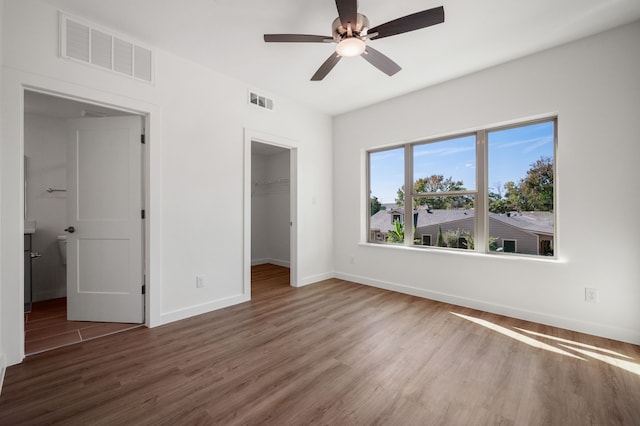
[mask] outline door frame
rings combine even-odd
[[[140,177],[142,204],[141,208],[147,212],[146,217],[148,218],[149,202],[148,198],[150,181],[148,173],[149,167],[149,157],[148,153],[149,139],[151,139],[147,136],[151,114],[133,110],[123,106],[108,104],[95,100],[83,98],[68,94],[64,94],[39,87],[35,87],[23,85],[21,93],[22,102],[21,107],[23,118],[25,113],[24,94],[28,91],[43,94],[49,96],[68,100],[73,102],[77,102],[99,106],[123,112],[138,117],[142,120],[142,134],[145,135],[144,144],[141,143],[141,170]],[[149,224],[146,218],[142,225],[142,234],[141,238],[142,252],[142,268],[141,273],[144,278],[145,292],[142,300],[144,325],[149,326],[149,304],[150,286],[148,262]],[[24,136],[24,117],[21,123],[21,130],[20,147],[24,158],[24,149],[25,145]],[[21,205],[26,206],[26,200],[25,187],[21,192]],[[22,173],[23,183],[26,172],[23,167]]]
[[[297,228],[298,222],[297,193],[297,144],[289,139],[245,128],[244,133],[244,200],[243,238],[244,242],[243,265],[243,291],[245,296],[251,299],[251,219],[252,203],[251,199],[252,185],[251,175],[252,161],[252,142],[257,142],[268,145],[280,147],[288,150],[290,154],[290,169],[289,173],[290,187],[290,286],[298,287],[299,280],[298,273]]]
[[[20,363],[24,358],[24,293],[23,238],[24,216],[23,212],[24,194],[24,94],[25,90],[41,93],[128,112],[144,117],[146,143],[143,149],[144,171],[142,183],[145,189],[144,202],[148,213],[144,224],[145,264],[145,325],[150,328],[161,324],[162,289],[161,240],[162,229],[161,164],[161,109],[156,105],[137,99],[39,75],[10,69],[3,73],[2,107],[3,113],[2,126],[3,156],[2,185],[3,213],[1,218],[2,248],[0,254],[2,265],[0,313],[2,323],[12,325],[3,328],[3,353],[0,358],[6,366]]]

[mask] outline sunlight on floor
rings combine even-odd
[[[459,317],[483,326],[534,347],[547,350],[556,353],[586,361],[585,359],[556,347],[544,343],[532,338],[495,324],[488,321],[452,312],[451,313]]]
[[[516,327],[513,328],[522,332],[520,333],[485,320],[453,312],[449,312],[452,314],[517,340],[528,345],[585,361],[589,359],[571,353],[575,352],[591,359],[597,360],[622,369],[640,376],[640,364],[636,363],[634,358],[628,356],[611,350],[600,348],[594,346],[557,337],[531,331]],[[524,333],[557,342],[556,344],[564,349],[559,348],[539,341],[522,333]]]
[[[514,328],[523,332],[548,339],[549,339],[588,349],[616,356],[633,360],[633,358],[608,349],[599,348],[594,346],[557,337],[531,331],[523,329],[516,327]]]

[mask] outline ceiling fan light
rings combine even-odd
[[[345,57],[352,57],[359,56],[365,51],[366,47],[364,41],[359,38],[355,37],[350,37],[344,39],[338,43],[336,47],[336,51],[340,56]]]

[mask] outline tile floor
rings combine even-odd
[[[133,328],[143,326],[139,324],[92,322],[66,321],[66,298],[59,298],[50,300],[33,303],[31,312],[25,314],[25,354],[30,355],[100,337]]]

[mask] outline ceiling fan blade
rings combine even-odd
[[[319,81],[323,79],[335,66],[340,60],[341,56],[334,52],[320,67],[312,77],[310,81]]]
[[[401,67],[396,63],[385,55],[369,46],[367,46],[365,52],[361,56],[371,64],[387,75],[391,76],[395,74],[401,70]]]
[[[339,17],[343,27],[346,29],[348,22],[351,22],[354,31],[357,23],[357,0],[336,0],[336,4],[338,12]]]
[[[264,42],[312,42],[333,42],[333,37],[314,35],[290,34],[264,34]]]
[[[409,15],[390,21],[368,30],[369,33],[377,33],[371,40],[377,39],[404,33],[435,25],[444,22],[444,8],[442,6]]]

